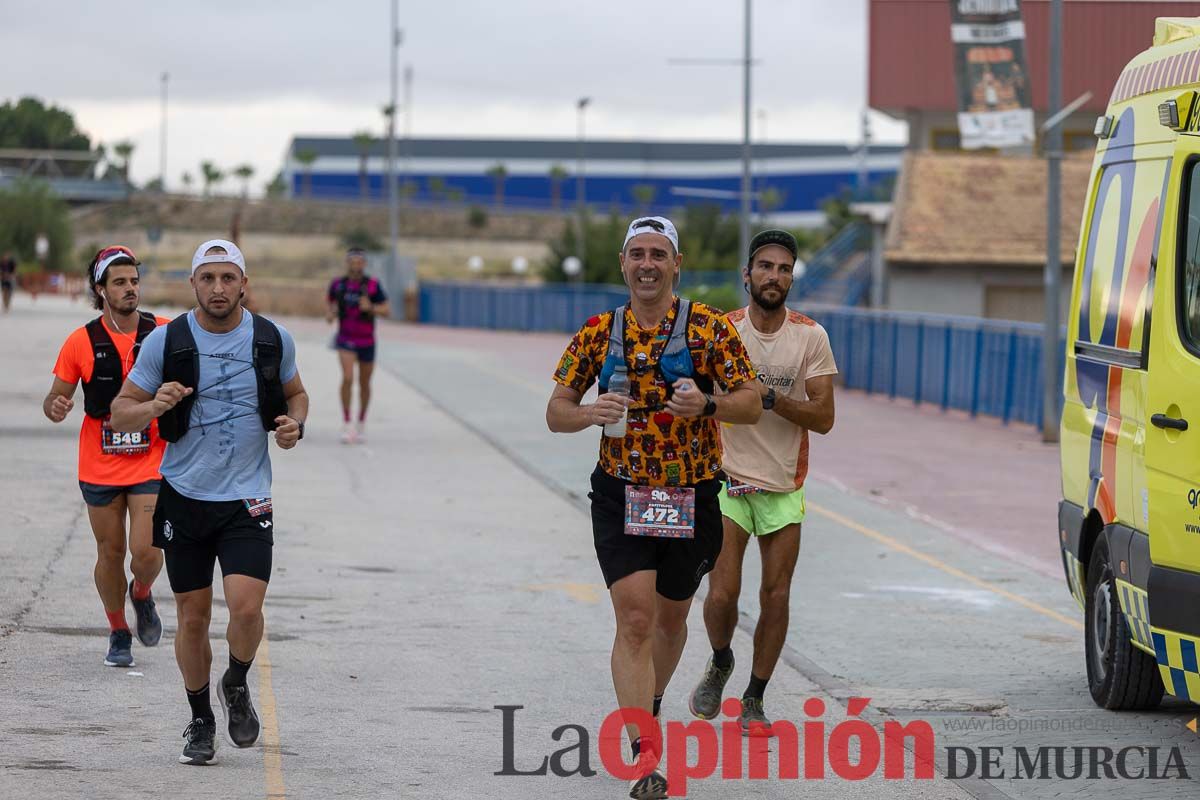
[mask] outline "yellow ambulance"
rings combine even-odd
[[[1200,265],[1200,18],[1159,18],[1152,46],[1129,62],[1115,85],[1106,113],[1095,125],[1098,144],[1081,227],[1068,321],[1061,442],[1063,497],[1059,513],[1060,544],[1068,586],[1085,614],[1086,666],[1090,691],[1097,704],[1110,709],[1149,708],[1167,693],[1200,703]]]

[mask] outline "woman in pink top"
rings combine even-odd
[[[340,391],[344,427],[342,437],[343,444],[366,442],[365,423],[370,396],[370,383],[373,372],[375,355],[375,318],[390,315],[390,304],[379,280],[365,275],[366,257],[364,249],[353,247],[346,252],[347,274],[331,281],[327,296],[328,304],[327,319],[332,323],[336,318],[338,326],[335,342],[342,370],[342,379]],[[351,419],[351,398],[356,363],[358,367],[359,409],[357,428]]]

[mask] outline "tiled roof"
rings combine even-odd
[[[905,156],[894,199],[894,210],[885,245],[885,259],[896,262],[979,264],[1033,266],[1045,263],[1047,163],[1043,158],[986,154],[911,152]],[[1064,263],[1073,263],[1092,159],[1090,153],[1067,156],[1062,162],[1061,227],[1061,252]]]

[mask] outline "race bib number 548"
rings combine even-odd
[[[128,432],[117,432],[112,429],[108,419],[102,421],[101,432],[101,451],[106,455],[139,455],[147,453],[150,447],[150,431],[149,426],[142,431]]]
[[[626,489],[626,510],[625,531],[628,535],[676,538],[694,538],[695,512],[695,489],[688,487],[650,487],[628,485]]]

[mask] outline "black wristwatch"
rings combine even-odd
[[[762,396],[762,408],[765,410],[770,410],[774,407],[776,399],[776,391],[772,388],[768,388],[766,394]]]
[[[711,417],[716,413],[717,407],[716,401],[714,400],[712,396],[705,393],[706,403],[702,412],[702,417]]]

